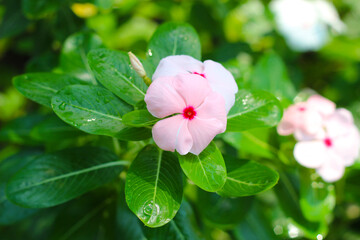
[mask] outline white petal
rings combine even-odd
[[[169,56],[162,59],[161,60],[154,73],[152,77],[152,81],[156,81],[156,79],[160,77],[175,76],[179,74],[196,72],[201,73],[203,72],[203,63],[200,61],[190,56],[184,55],[176,55],[174,56]]]
[[[328,150],[325,145],[322,141],[302,141],[304,142],[299,142],[295,145],[294,152],[294,156],[297,161],[298,162],[303,166],[310,168],[319,168],[327,159],[327,155]]]
[[[345,166],[341,163],[341,159],[335,154],[329,154],[329,158],[325,161],[321,167],[317,169],[317,173],[327,182],[333,182],[339,180],[343,175],[345,170]]]

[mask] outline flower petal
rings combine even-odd
[[[224,97],[226,105],[226,109],[228,112],[234,104],[235,100],[235,95],[238,91],[238,87],[234,78],[230,72],[224,67],[219,63],[215,62],[211,60],[206,60],[204,63],[204,73],[206,78],[209,82],[212,89],[220,94]]]
[[[223,127],[220,131],[223,132],[226,130],[227,118],[227,113],[225,109],[225,101],[221,95],[215,92],[213,92],[207,96],[202,104],[196,109],[197,113],[196,118],[199,120],[217,119],[221,122]]]
[[[331,101],[319,95],[313,95],[308,98],[307,103],[310,108],[315,110],[317,111],[324,116],[326,116],[330,115],[335,111],[336,105]]]
[[[168,151],[173,151],[176,149],[182,156],[188,153],[193,145],[193,140],[188,129],[188,120],[184,119],[182,115],[177,115],[172,117],[164,119],[160,121],[155,124],[152,130],[153,137],[156,144],[162,149]]]
[[[190,56],[184,55],[176,55],[174,56],[169,56],[162,59],[161,60],[154,73],[152,77],[153,81],[155,81],[160,77],[175,76],[179,74],[190,73],[196,72],[201,73],[203,72],[203,63],[200,61]]]
[[[334,154],[333,154],[329,156],[329,157],[323,164],[320,168],[317,169],[317,173],[327,182],[333,182],[339,180],[343,175],[345,170],[345,166],[339,162],[342,160],[340,159]]]
[[[328,150],[325,145],[322,141],[302,141],[304,142],[299,142],[295,145],[294,152],[294,156],[297,162],[303,166],[310,168],[319,168],[327,159],[328,154]]]
[[[186,74],[181,74],[176,76],[176,80],[174,82],[174,86],[179,95],[182,96],[185,102],[186,106],[191,106],[195,108],[197,108],[212,91],[208,82],[206,79],[198,75],[194,74],[188,74],[190,73]]]
[[[193,145],[190,151],[192,153],[196,155],[199,155],[210,143],[217,134],[222,133],[225,128],[223,122],[217,119],[208,119],[204,120],[202,119],[194,118],[194,119],[188,122],[188,127],[191,135],[193,139]]]
[[[350,126],[347,133],[334,139],[333,142],[333,147],[336,154],[340,156],[344,165],[348,166],[352,165],[359,156],[360,141],[360,137],[358,129],[354,126]]]
[[[174,86],[175,77],[160,78],[155,82],[150,85],[145,96],[145,101],[147,105],[147,109],[148,109],[150,113],[156,117],[161,118],[171,115],[175,113],[181,113],[186,106],[184,99],[179,94],[175,89]]]

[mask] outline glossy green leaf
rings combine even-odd
[[[197,59],[201,59],[201,46],[200,41],[198,35],[193,27],[186,23],[182,23],[168,22],[169,23],[162,24],[155,32],[150,40],[148,47],[148,60],[153,64],[153,72],[161,59],[171,55],[189,55]],[[150,77],[153,73],[148,73]]]
[[[148,145],[141,151],[133,162],[127,174],[125,190],[126,200],[129,207],[147,227],[159,227],[164,225],[173,219],[180,207],[183,192],[181,168],[175,155],[170,152],[163,151],[152,145]]]
[[[204,150],[198,155],[195,155],[190,153],[186,155],[178,155],[179,160],[181,167],[188,178],[198,186],[203,189],[210,192],[214,192],[220,190],[224,186],[227,176],[225,163],[221,153],[217,147],[216,147],[215,143],[211,142],[208,147]]]
[[[250,84],[252,89],[264,90],[269,92],[282,99],[285,98],[292,100],[296,95],[296,91],[292,83],[287,74],[286,66],[281,58],[275,52],[270,52],[261,57],[255,66],[255,67]]]
[[[228,156],[224,158],[225,160],[228,172],[226,182],[223,188],[219,192],[220,195],[228,197],[237,197],[254,195],[267,190],[273,187],[279,181],[279,176],[277,172],[265,166],[254,161],[233,158]]]
[[[63,46],[60,57],[60,67],[64,72],[72,74],[81,79],[89,81],[96,83],[96,81],[92,75],[87,59],[87,55],[90,50],[104,47],[102,41],[100,37],[90,32],[81,32],[72,35],[66,39]]]
[[[143,109],[139,110],[136,110],[128,113],[123,116],[123,123],[126,125],[137,127],[150,126],[155,124],[159,119],[150,114],[147,109]]]
[[[164,226],[157,228],[147,228],[145,227],[144,231],[147,238],[151,240],[165,240],[169,239],[176,240],[195,240],[199,239],[198,229],[194,213],[190,205],[187,201],[183,201],[179,210],[174,219]]]
[[[256,91],[240,90],[236,95],[235,103],[228,114],[227,131],[232,132],[242,131],[249,130],[255,128],[273,127],[279,123],[281,119],[282,115],[282,108],[280,103],[274,96],[269,93],[262,91]]]
[[[253,199],[252,197],[248,197],[230,198],[222,197],[215,193],[211,193],[200,190],[198,190],[198,197],[197,206],[199,210],[202,217],[213,226],[223,229],[230,229],[236,226],[246,215],[248,211],[251,207]]]
[[[13,79],[13,83],[17,90],[21,93],[26,97],[38,103],[46,106],[51,107],[51,98],[61,89],[67,86],[77,84],[85,84],[85,82],[79,80],[74,77],[67,75],[63,74],[47,73],[31,73],[18,76]]]
[[[22,0],[22,9],[25,14],[26,15],[31,18],[41,18],[56,11],[58,8],[62,3],[62,1],[56,0]]]
[[[88,56],[88,61],[91,69],[94,73],[97,80],[116,95],[128,103],[134,105],[140,101],[143,100],[147,89],[147,87],[142,78],[138,76],[136,72],[132,69],[129,58],[128,54],[124,52],[120,52],[106,49],[91,50]]]
[[[116,155],[109,151],[101,148],[91,147],[81,147],[83,148],[68,149],[53,153],[44,154],[36,158],[33,162],[22,169],[13,176],[7,184],[6,193],[9,200],[21,206],[35,208],[44,208],[54,206],[66,202],[102,185],[116,178],[123,168],[125,161],[119,161]]]
[[[57,141],[65,139],[74,138],[79,136],[83,134],[84,133],[75,128],[67,124],[56,116],[57,115],[50,115],[45,119],[41,122],[34,126],[30,133],[30,134],[32,138],[42,142],[51,141]]]
[[[8,142],[13,143],[27,145],[37,145],[40,143],[34,139],[31,135],[31,131],[33,127],[34,127],[41,122],[46,118],[46,116],[38,114],[31,114],[33,115],[28,115],[24,117],[18,118],[8,123],[3,127],[0,130],[0,141],[10,143]]]
[[[65,88],[58,92],[52,99],[52,106],[55,113],[65,122],[78,128],[79,129],[88,133],[101,135],[114,136],[121,135],[121,131],[127,127],[122,122],[122,115],[132,110],[132,107],[116,97],[109,91],[101,87],[93,86],[89,86],[73,85]]]
[[[1,162],[0,167],[0,225],[4,225],[11,224],[18,221],[23,219],[31,215],[37,211],[36,209],[23,208],[14,204],[7,199],[5,192],[6,184],[11,177],[24,166],[33,161],[36,156],[40,154],[40,152],[35,150],[36,151],[23,151],[16,154],[12,156]]]

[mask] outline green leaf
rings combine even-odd
[[[55,113],[65,122],[76,127],[81,130],[91,134],[106,135],[116,137],[117,135],[121,135],[121,131],[127,127],[122,122],[122,115],[132,110],[132,107],[116,97],[109,91],[101,87],[95,86],[89,86],[73,85],[65,88],[58,92],[52,99],[52,106]]]
[[[153,67],[152,72],[148,73],[149,77],[150,77],[162,58],[172,55],[189,55],[197,59],[201,60],[201,46],[200,42],[199,37],[194,28],[190,25],[186,23],[182,23],[168,22],[169,23],[162,24],[155,32],[149,42],[148,49],[148,60],[152,63]]]
[[[279,181],[279,176],[277,172],[269,168],[254,161],[233,158],[228,156],[224,158],[225,160],[228,172],[226,182],[223,188],[219,192],[220,195],[228,197],[234,197],[249,196],[254,195],[267,190],[273,187]]]
[[[198,229],[194,213],[190,205],[187,201],[183,201],[179,210],[174,219],[166,225],[162,227],[156,228],[147,228],[145,227],[144,231],[148,239],[165,240],[171,239],[174,240],[195,240],[200,239],[198,235]]]
[[[2,20],[0,24],[0,39],[11,37],[23,32],[28,27],[29,23],[29,22],[25,17],[19,7],[20,3],[21,5],[21,0],[11,0],[7,1],[2,1],[2,6],[6,7],[5,8],[5,13],[2,14]]]
[[[31,133],[32,128],[41,122],[46,118],[44,115],[36,114],[32,114],[24,117],[18,118],[6,124],[0,131],[0,141],[26,145],[37,145],[40,143],[34,139],[31,135],[30,133]]]
[[[287,74],[286,66],[281,58],[275,52],[271,52],[264,55],[257,63],[254,70],[250,83],[252,89],[264,90],[269,92],[282,99],[285,98],[292,100],[296,95],[296,91],[292,83]]]
[[[59,7],[62,3],[62,1],[56,0],[22,0],[22,9],[25,15],[30,18],[42,18],[49,14],[54,13]]]
[[[42,142],[53,141],[57,141],[65,139],[74,138],[79,136],[83,134],[84,133],[75,128],[67,124],[60,119],[55,115],[50,115],[44,120],[38,124],[34,126],[30,133],[30,134],[32,138]]]
[[[280,102],[272,95],[266,92],[262,91],[254,91],[240,90],[236,95],[235,103],[228,114],[227,131],[232,132],[243,131],[251,129],[256,128],[272,127],[276,125],[280,122],[282,115],[282,108]]]
[[[92,75],[87,59],[87,55],[90,50],[104,47],[103,43],[99,36],[90,32],[81,32],[72,35],[68,37],[64,43],[60,56],[60,67],[64,72],[72,74],[81,79],[89,81],[96,83],[96,81]]]
[[[0,225],[6,225],[14,223],[27,217],[31,215],[37,211],[36,209],[23,208],[14,204],[7,199],[5,192],[6,184],[11,177],[24,166],[33,161],[36,156],[41,153],[38,151],[22,151],[8,158],[1,162],[0,167],[0,213],[1,211],[0,218]]]
[[[123,116],[123,123],[126,125],[137,127],[150,126],[155,124],[159,119],[150,114],[147,109],[143,109],[139,110],[136,110],[128,113]]]
[[[71,76],[62,74],[48,73],[31,73],[29,74],[25,74],[18,76],[13,79],[13,83],[17,90],[21,93],[26,97],[38,103],[51,108],[51,98],[61,89],[67,86],[77,84],[85,84],[85,82],[79,80]]]
[[[318,178],[317,180],[312,180],[311,177],[312,172],[307,169],[303,169],[302,174],[300,174],[300,204],[303,214],[307,220],[312,221],[321,221],[327,219],[331,214],[335,206],[336,202],[335,190],[334,185],[324,182]]]
[[[138,76],[136,72],[132,69],[129,58],[128,54],[121,52],[105,49],[98,49],[96,50],[92,50],[88,55],[88,61],[91,69],[94,73],[96,77],[99,82],[119,97],[129,104],[134,105],[140,101],[143,100],[147,89],[147,87],[142,78]]]
[[[130,208],[147,227],[159,227],[164,225],[173,219],[180,207],[183,191],[181,169],[175,155],[170,152],[165,152],[152,145],[149,145],[141,151],[133,162],[127,174],[125,189],[126,202]]]
[[[224,160],[221,153],[217,147],[216,147],[215,143],[211,142],[208,147],[204,150],[198,155],[195,155],[190,153],[186,155],[178,155],[179,160],[181,167],[188,178],[198,186],[203,189],[210,192],[214,192],[221,189],[224,185],[226,180],[226,168]]]
[[[101,148],[92,147],[81,147],[83,148],[68,149],[53,153],[44,154],[36,158],[33,162],[22,169],[13,176],[7,184],[6,193],[9,200],[21,206],[33,208],[44,208],[54,206],[66,202],[100,186],[116,178],[123,168],[124,161],[119,161],[116,155],[109,151]]]
[[[222,197],[215,193],[211,193],[200,190],[198,190],[198,196],[197,205],[201,215],[205,219],[214,226],[223,229],[231,229],[243,219],[246,215],[252,204],[253,198],[251,197],[232,198],[228,198]]]

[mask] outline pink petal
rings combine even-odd
[[[278,133],[281,135],[288,135],[294,133],[295,130],[301,128],[304,123],[304,121],[305,113],[308,111],[306,103],[301,102],[296,104],[289,107],[285,110],[281,121],[278,126]]]
[[[156,144],[162,149],[168,151],[173,151],[176,149],[182,156],[188,153],[193,145],[193,139],[188,129],[188,120],[184,119],[182,115],[177,115],[172,117],[164,119],[160,121],[155,124],[152,130],[153,137]]]
[[[352,114],[348,111],[344,109],[337,109],[334,113],[329,116],[324,123],[326,129],[329,136],[335,138],[342,135],[347,134],[352,128],[354,126],[353,121]]]
[[[204,119],[206,120],[199,119],[195,117],[194,119],[188,122],[188,127],[191,135],[193,139],[193,145],[190,151],[192,153],[196,155],[199,155],[210,143],[217,134],[222,133],[225,128],[223,122],[217,119]]]
[[[328,154],[328,150],[325,145],[322,141],[302,141],[304,142],[299,142],[295,145],[294,152],[294,156],[297,162],[303,166],[307,167],[308,168],[319,168],[327,159]]]
[[[235,95],[238,91],[238,87],[234,78],[230,72],[224,67],[219,63],[215,62],[211,60],[206,60],[204,63],[204,73],[211,86],[212,89],[220,94],[224,97],[226,105],[226,109],[228,112],[234,104],[235,100]]]
[[[347,133],[334,139],[333,142],[333,147],[336,154],[340,156],[342,160],[342,162],[345,166],[349,166],[352,165],[359,156],[360,141],[360,137],[358,129],[354,126],[349,127],[349,128]]]
[[[175,89],[174,86],[175,77],[160,78],[155,82],[150,85],[145,96],[145,101],[147,105],[147,108],[152,115],[159,118],[163,118],[167,116],[171,115],[175,113],[181,113],[186,106],[184,100]]]
[[[219,94],[215,92],[213,92],[207,96],[202,104],[196,109],[197,113],[196,118],[199,120],[201,120],[216,119],[222,122],[223,129],[219,130],[223,133],[226,129],[227,119],[227,113],[225,109],[225,101],[223,97]]]
[[[317,169],[317,173],[327,182],[333,182],[339,180],[343,175],[345,170],[345,166],[341,163],[341,159],[337,156],[335,154],[331,154],[321,167]]]
[[[319,95],[314,95],[310,97],[309,98],[307,101],[308,106],[322,114],[323,116],[327,116],[331,114],[335,111],[336,105],[331,101]]]
[[[174,86],[179,95],[182,96],[185,102],[186,106],[191,106],[195,108],[197,108],[212,91],[208,82],[206,79],[198,75],[194,74],[188,74],[190,73],[186,74],[181,74],[176,76],[176,80],[174,82]]]
[[[153,81],[158,80],[156,79],[160,77],[175,76],[179,74],[190,73],[196,72],[201,73],[203,72],[203,63],[200,61],[190,56],[184,55],[176,55],[174,56],[169,56],[162,59],[161,60],[154,73],[152,77]]]

